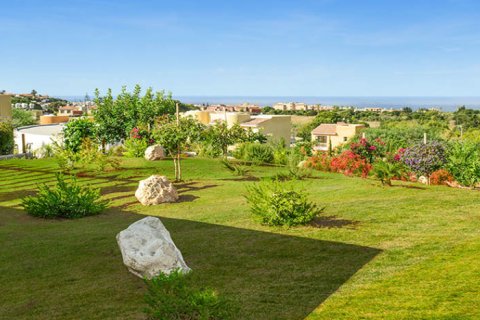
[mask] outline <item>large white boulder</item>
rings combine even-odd
[[[146,160],[159,160],[165,158],[165,152],[162,146],[158,145],[151,145],[153,146],[149,146],[145,151],[144,156]]]
[[[154,205],[166,202],[173,202],[177,201],[179,197],[177,191],[173,185],[173,184],[168,181],[167,177],[158,175],[153,175],[148,178],[139,182],[139,186],[135,193],[136,198],[144,205]]]
[[[130,272],[140,277],[145,277],[149,279],[158,275],[160,272],[168,274],[177,269],[185,273],[192,271],[186,264],[181,253],[172,240],[169,232],[158,218],[152,217],[146,217],[132,224],[126,229],[117,234],[116,238],[122,254],[123,262],[127,267]]]

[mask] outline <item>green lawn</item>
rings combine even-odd
[[[99,174],[84,172],[80,179],[83,183],[100,188],[112,204],[105,214],[72,221],[39,219],[28,216],[19,205],[21,197],[33,193],[39,182],[53,183],[56,166],[54,160],[12,160],[0,162],[0,319],[143,319],[143,297],[145,290],[142,280],[129,273],[123,265],[115,237],[117,233],[144,215],[160,216],[193,271],[196,285],[214,288],[237,303],[240,308],[239,319],[480,319],[480,193],[476,191],[424,186],[415,184],[383,188],[374,180],[344,177],[338,174],[317,173],[314,178],[297,183],[310,191],[312,200],[327,207],[315,227],[276,228],[261,226],[252,219],[243,195],[247,185],[254,182],[232,176],[217,160],[189,159],[183,162],[184,182],[177,185],[181,196],[178,203],[147,207],[140,206],[133,195],[138,181],[155,173],[173,177],[173,166],[170,161],[150,162],[127,158],[119,171]],[[270,176],[283,169],[272,167],[255,167],[252,173],[257,177]]]

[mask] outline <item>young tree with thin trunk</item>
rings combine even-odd
[[[181,153],[187,145],[192,143],[198,140],[203,130],[203,126],[199,122],[192,118],[180,118],[176,119],[172,118],[166,118],[168,119],[161,122],[154,131],[154,135],[156,142],[162,146],[166,152],[174,160],[175,177],[175,181],[181,181],[182,177],[181,168]]]

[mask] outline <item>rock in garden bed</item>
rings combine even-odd
[[[160,272],[168,274],[174,270],[178,269],[186,273],[191,270],[186,264],[180,251],[173,242],[169,232],[158,218],[152,217],[147,217],[132,224],[126,229],[120,232],[116,238],[121,251],[124,263],[130,272],[140,277],[151,278],[157,276]]]
[[[144,205],[154,205],[167,202],[173,202],[177,201],[179,197],[177,191],[173,185],[165,176],[153,175],[148,178],[140,181],[139,186],[135,193],[136,198]]]
[[[156,160],[160,160],[164,158],[165,158],[165,152],[162,146],[158,145],[152,145],[154,146],[149,146],[145,151],[145,152],[144,156],[146,160],[154,161]]]

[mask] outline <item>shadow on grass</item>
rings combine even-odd
[[[237,301],[241,306],[241,315],[237,319],[303,319],[317,307],[362,267],[381,252],[377,249],[335,242],[316,240],[198,222],[168,218],[161,218],[184,256],[188,265],[193,269],[199,285],[213,287],[223,294]]]
[[[241,177],[231,178],[226,178],[220,179],[218,180],[227,181],[249,181],[253,182],[262,180],[258,177],[254,176],[239,176]]]
[[[192,181],[190,182],[178,183],[174,183],[174,185],[180,195],[181,194],[191,191],[197,191],[216,187],[219,185],[211,184],[204,185],[197,183],[199,182]]]
[[[194,271],[192,275],[195,285],[212,287],[222,295],[237,302],[241,310],[236,318],[241,320],[272,319],[303,319],[316,308],[381,251],[374,248],[329,241],[325,241],[186,220],[160,217],[187,262]],[[40,311],[47,319],[50,315],[59,317],[77,309],[81,318],[93,318],[103,311],[111,309],[121,315],[126,301],[131,301],[131,296],[140,297],[145,292],[141,280],[128,273],[122,263],[115,235],[133,222],[145,217],[116,209],[109,209],[105,214],[71,221],[48,221],[27,216],[24,211],[0,207],[0,220],[4,221],[0,234],[9,237],[0,259],[6,262],[3,272],[11,276],[2,278],[2,286],[5,290],[5,298],[15,292],[15,299],[6,299],[2,306],[7,315],[21,315],[25,318]],[[18,307],[18,299],[22,301],[43,301],[34,310]],[[77,279],[75,287],[65,284],[73,274]],[[56,299],[43,299],[53,294],[51,287],[55,287],[54,296],[61,297],[61,303]],[[28,285],[18,287],[18,273]],[[41,265],[34,273],[29,272],[29,267]],[[31,248],[33,253],[24,255],[25,248]],[[139,312],[145,306],[137,300]],[[51,250],[52,243],[58,243],[56,250]],[[130,302],[129,311],[133,308]],[[35,291],[30,289],[33,284]]]
[[[314,227],[321,228],[341,228],[346,227],[351,229],[355,229],[355,227],[360,223],[357,221],[344,219],[340,219],[335,216],[317,216],[311,221],[310,225]]]

